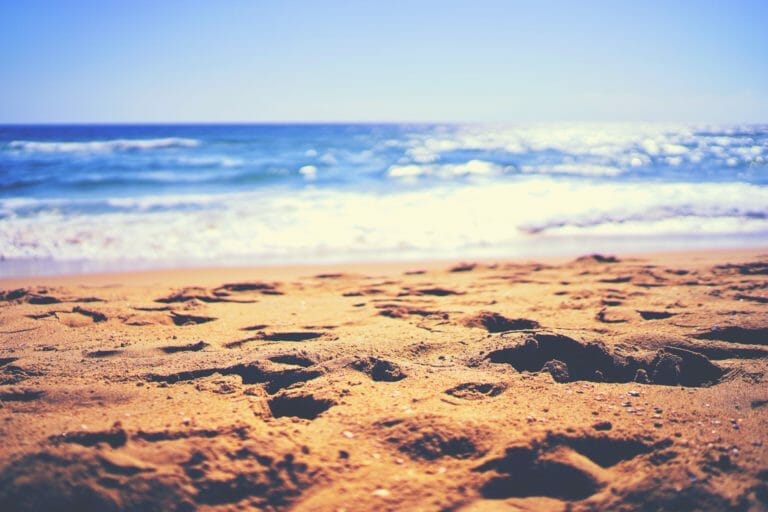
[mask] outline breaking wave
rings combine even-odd
[[[118,151],[147,150],[163,148],[187,148],[199,146],[200,141],[195,139],[174,137],[146,139],[124,139],[69,142],[13,140],[7,145],[12,149],[28,152],[43,153],[100,153]]]

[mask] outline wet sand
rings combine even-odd
[[[625,256],[589,256],[569,261],[396,264],[172,271],[0,280],[0,510],[280,510],[313,511],[402,510],[444,511],[527,510],[768,510],[768,249]]]

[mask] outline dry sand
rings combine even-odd
[[[0,281],[0,510],[292,510],[301,511],[416,510],[430,511],[543,510],[766,510],[768,506],[768,256],[765,251],[721,251],[537,263],[386,265],[176,271]]]

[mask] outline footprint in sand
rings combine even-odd
[[[571,437],[550,435],[541,443],[519,445],[508,447],[502,456],[487,461],[473,470],[479,473],[492,475],[480,488],[481,495],[487,499],[546,497],[569,501],[583,500],[597,493],[613,480],[608,468],[665,446],[664,442],[657,446],[632,439],[613,439],[606,437]]]
[[[404,379],[407,375],[398,364],[387,360],[372,356],[360,357],[351,363],[352,368],[369,376],[372,380],[382,382],[395,382]]]
[[[768,327],[755,327],[726,326],[722,327],[715,327],[707,331],[693,335],[696,338],[706,340],[718,340],[726,342],[759,345],[768,345]]]
[[[195,325],[210,322],[218,319],[214,317],[192,315],[188,314],[184,314],[173,311],[171,311],[171,319],[176,326],[184,326]]]
[[[37,400],[43,397],[46,393],[46,391],[28,388],[12,388],[0,390],[0,402],[28,402]]]
[[[256,384],[263,384],[267,393],[272,394],[295,383],[312,380],[324,375],[324,371],[320,369],[278,367],[274,364],[259,361],[248,363],[243,363],[230,366],[200,368],[169,374],[147,374],[144,379],[150,382],[162,382],[171,384],[179,382],[192,381],[209,377],[215,374],[228,375],[236,375],[240,377],[243,385]]]
[[[110,349],[105,350],[99,350],[88,352],[84,355],[91,358],[107,358],[116,356],[122,354],[123,352],[122,350]]]
[[[317,361],[306,355],[298,354],[282,354],[270,357],[267,359],[275,363],[282,364],[302,367],[306,368],[317,364]]]
[[[445,390],[445,393],[456,398],[473,401],[477,400],[481,400],[498,396],[507,389],[507,385],[502,383],[485,383],[472,382],[468,383],[463,383],[449,389]]]
[[[718,383],[725,373],[724,369],[714,364],[705,355],[679,348],[667,347],[644,356],[622,357],[611,353],[603,344],[595,342],[584,343],[560,334],[537,333],[532,335],[525,335],[517,344],[488,353],[483,359],[495,363],[509,364],[517,370],[535,372],[545,371],[550,373],[556,382],[566,382],[582,380],[601,382],[637,382],[643,384],[677,385],[697,387]]]
[[[172,354],[180,352],[193,352],[200,351],[211,345],[205,342],[201,340],[200,342],[183,345],[169,346],[163,346],[158,349],[167,354]]]
[[[336,404],[335,402],[329,399],[318,398],[311,394],[279,394],[268,400],[268,404],[271,414],[274,418],[286,417],[303,418],[301,419],[313,420]]]
[[[656,311],[642,310],[638,310],[638,312],[644,320],[657,320],[669,318],[673,316],[677,315],[677,313],[666,311]]]
[[[535,321],[523,318],[510,319],[498,313],[487,311],[482,311],[477,314],[465,320],[464,326],[482,328],[491,333],[495,333],[511,331],[536,329],[540,327],[539,323]]]
[[[377,431],[383,431],[385,440],[389,443],[397,447],[398,451],[417,461],[432,461],[443,458],[449,458],[462,460],[482,457],[488,450],[486,441],[489,437],[489,432],[482,426],[473,422],[465,422],[459,423],[446,417],[428,414],[417,418],[412,417],[387,419],[377,421],[374,425]]]

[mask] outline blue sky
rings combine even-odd
[[[4,122],[387,121],[639,121],[768,122],[768,0],[727,0],[603,1],[424,0],[350,1],[230,0],[225,1],[11,0],[0,3],[0,122]]]

